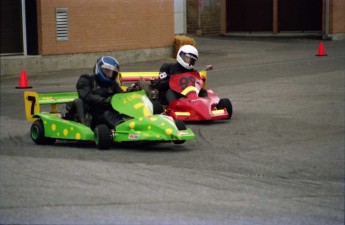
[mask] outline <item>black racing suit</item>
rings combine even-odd
[[[163,79],[159,79],[158,84],[158,89],[160,94],[160,98],[161,102],[163,105],[167,105],[174,100],[178,99],[182,96],[181,94],[174,91],[169,88],[169,83],[170,77],[176,74],[178,74],[188,72],[196,72],[196,70],[194,69],[187,69],[179,64],[180,63],[164,63],[161,67],[159,72],[162,73],[166,72],[167,76],[167,77]],[[205,89],[201,90],[201,91],[199,95],[202,96],[207,96],[207,93]]]
[[[122,116],[116,111],[112,107],[110,103],[110,99],[114,94],[118,93],[122,93],[123,91],[119,84],[115,82],[111,85],[106,85],[100,81],[96,75],[91,75],[85,74],[81,75],[77,82],[76,86],[79,98],[82,99],[92,117],[92,121],[91,128],[93,128],[99,124],[106,124],[109,128],[113,129],[118,124],[123,121]]]

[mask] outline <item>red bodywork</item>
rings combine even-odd
[[[172,117],[176,120],[191,121],[216,120],[229,118],[229,115],[226,109],[227,108],[217,109],[217,105],[220,99],[212,90],[207,90],[208,96],[206,97],[199,97],[198,95],[200,90],[204,87],[204,83],[199,73],[197,72],[189,72],[185,73],[177,74],[171,76],[169,81],[169,85],[171,89],[185,96],[170,103],[166,110],[166,114]]]

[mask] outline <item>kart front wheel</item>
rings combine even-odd
[[[112,138],[111,131],[108,127],[108,126],[104,124],[99,124],[101,125],[97,125],[94,130],[95,140],[96,145],[98,149],[102,150],[109,149],[112,143]]]
[[[41,119],[37,119],[32,125],[30,131],[30,135],[32,139],[36,144],[43,145],[47,145],[54,144],[56,140],[55,138],[51,138],[45,137],[44,125]]]
[[[179,130],[185,130],[187,129],[186,126],[184,122],[180,120],[176,120],[175,122],[176,126],[178,129]],[[186,141],[184,140],[174,140],[173,143],[176,144],[182,144]]]
[[[222,98],[217,105],[217,109],[222,109],[226,108],[227,112],[228,112],[228,117],[225,119],[230,119],[232,115],[233,110],[231,102],[228,98]]]

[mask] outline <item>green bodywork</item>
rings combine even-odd
[[[163,141],[161,142],[180,140],[191,140],[195,139],[195,135],[190,128],[183,130],[178,130],[172,117],[160,114],[156,115],[153,115],[153,107],[151,102],[148,98],[143,90],[141,91],[117,94],[112,97],[111,103],[114,109],[120,113],[126,115],[125,122],[118,125],[115,129],[116,131],[113,137],[114,142],[139,141]],[[32,115],[36,118],[41,118],[44,126],[44,133],[46,137],[61,139],[77,140],[94,141],[95,137],[93,130],[89,127],[80,123],[63,119],[59,115],[43,112]],[[54,97],[54,94],[49,95]],[[67,95],[70,96],[71,93]]]
[[[63,93],[58,93],[48,94],[50,93],[44,94],[39,94],[38,96],[39,104],[43,105],[44,104],[54,104],[65,103],[71,101],[72,101],[76,98],[78,98],[78,93],[76,92],[61,92]]]
[[[61,139],[78,140],[84,140],[93,141],[94,139],[94,132],[87,126],[77,122],[63,119],[58,116],[57,114],[53,114],[45,112],[35,114],[34,117],[39,118],[41,118],[44,126],[44,133],[46,137]]]
[[[188,140],[193,139],[196,137],[190,129],[182,130],[178,130],[172,117],[164,115],[153,115],[153,107],[151,102],[143,90],[137,92],[123,93],[114,95],[111,101],[113,108],[119,112],[133,118],[124,122],[117,126],[114,138],[114,141],[138,141],[136,140],[145,141],[160,141],[183,140]]]

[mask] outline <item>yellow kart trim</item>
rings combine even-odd
[[[195,91],[198,95],[199,91],[196,87],[192,86],[190,86],[186,88],[181,92],[182,95],[186,95],[188,93],[192,91]]]
[[[175,112],[175,115],[178,116],[190,116],[190,113],[188,112]]]
[[[141,79],[148,80],[154,80],[158,79],[159,75],[159,72],[121,72],[121,76],[122,82],[132,82],[137,81]]]
[[[221,109],[217,110],[212,110],[212,114],[214,115],[223,114],[225,113],[225,110],[224,109]]]

